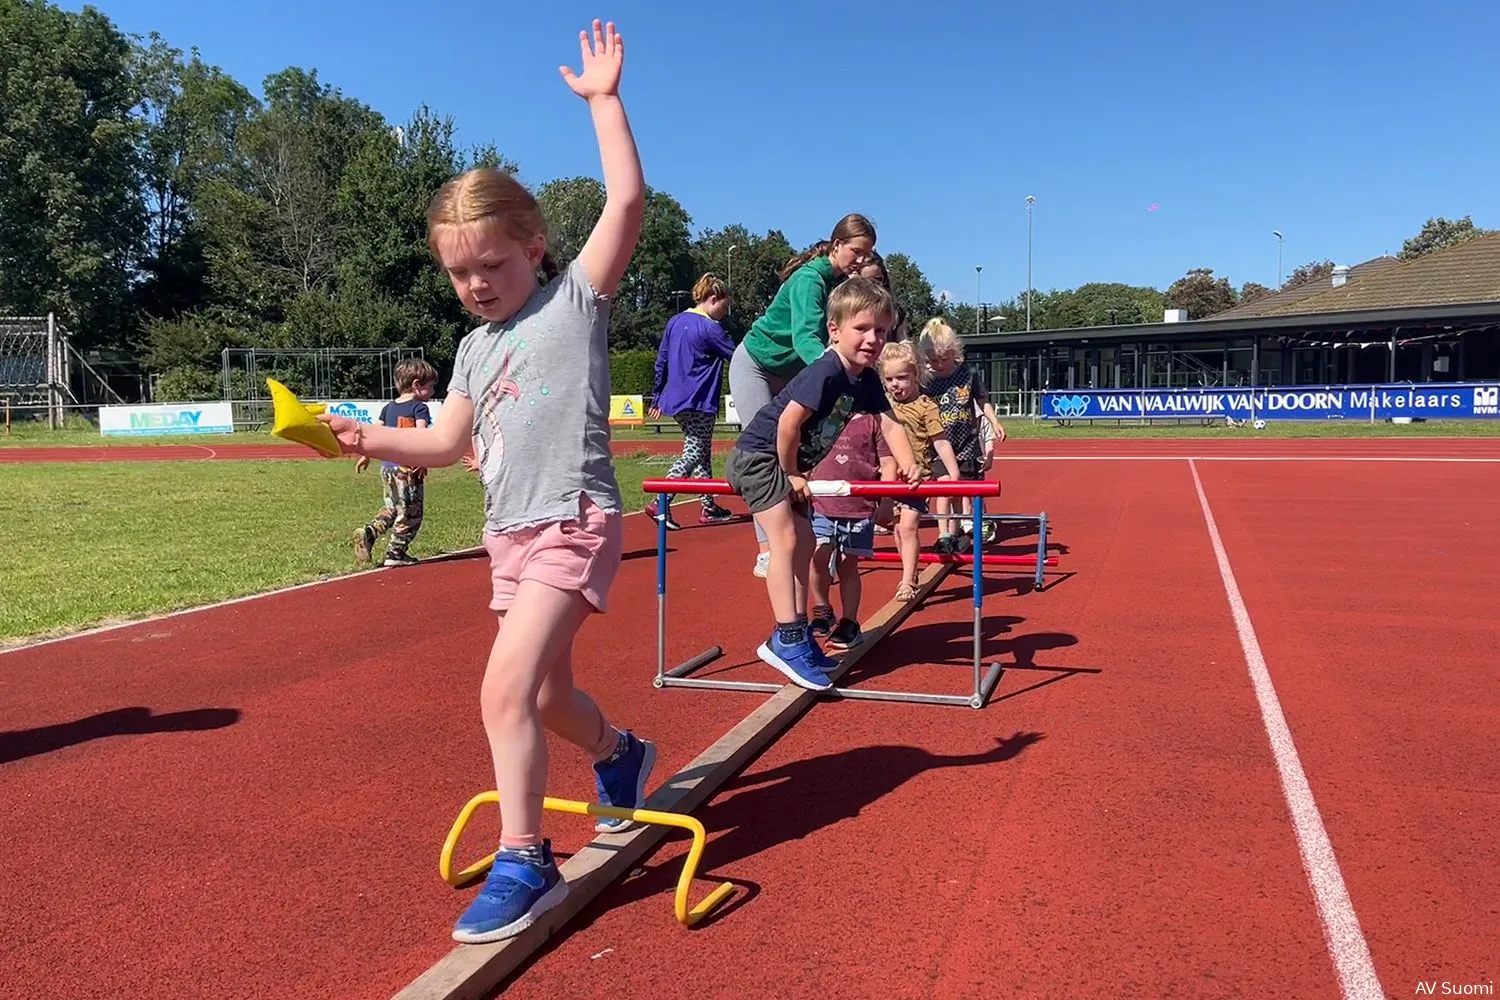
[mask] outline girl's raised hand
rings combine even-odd
[[[624,49],[623,39],[616,31],[612,22],[605,26],[596,18],[592,24],[593,37],[591,46],[588,32],[582,30],[579,35],[582,61],[582,74],[576,74],[567,66],[558,67],[565,81],[575,94],[586,100],[599,96],[617,95],[622,70]]]

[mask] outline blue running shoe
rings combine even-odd
[[[512,937],[529,927],[543,914],[564,900],[568,893],[568,886],[561,876],[552,853],[550,841],[544,841],[538,851],[501,850],[497,853],[484,885],[475,900],[457,921],[451,937],[458,942],[474,944],[493,942]]]
[[[641,740],[628,730],[622,733],[615,751],[609,758],[594,765],[598,798],[601,804],[618,808],[643,808],[646,798],[645,789],[656,760],[656,749],[653,743]],[[632,820],[598,817],[595,824],[595,831],[602,833],[619,833],[630,829],[636,825]]]
[[[778,632],[773,632],[770,638],[758,647],[757,656],[786,676],[791,682],[808,690],[825,691],[832,687],[822,665],[823,655],[815,642],[806,637],[801,643],[791,644],[782,641]]]

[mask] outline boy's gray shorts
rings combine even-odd
[[[780,466],[779,458],[774,454],[746,452],[736,448],[727,456],[725,467],[725,478],[745,502],[750,512],[756,514],[770,509],[789,496],[790,482]],[[806,503],[792,503],[793,509],[807,515],[809,507]]]

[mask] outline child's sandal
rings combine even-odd
[[[905,582],[898,587],[895,596],[895,600],[902,602],[909,602],[915,598],[917,591],[915,587],[909,583]]]

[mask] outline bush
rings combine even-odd
[[[636,395],[651,396],[654,382],[654,371],[657,354],[655,350],[625,350],[610,352],[611,391],[612,395]],[[722,394],[728,394],[728,361],[723,366],[720,390]]]
[[[625,350],[611,352],[610,359],[611,391],[612,395],[636,395],[651,396],[653,387],[656,352],[647,350]]]
[[[153,390],[153,397],[155,402],[189,402],[219,400],[223,393],[221,375],[206,371],[200,368],[187,366],[175,366],[160,375]]]

